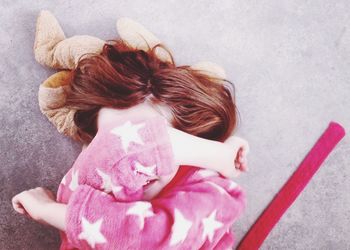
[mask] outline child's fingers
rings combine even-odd
[[[18,205],[14,206],[13,205],[14,210],[19,213],[25,215],[26,213],[25,209],[22,207]]]
[[[244,172],[248,171],[247,160],[248,159],[244,157],[240,157],[239,160],[235,161],[235,168],[243,172]]]
[[[21,214],[25,214],[26,213],[24,208],[23,207],[21,203],[21,194],[23,193],[21,193],[17,195],[12,198],[12,205],[15,211]]]
[[[239,154],[238,160],[240,163],[244,163],[247,159],[245,152],[243,149],[240,149]]]
[[[245,158],[241,155],[243,154],[241,153],[238,158],[238,161],[241,163],[243,163]]]
[[[240,163],[236,161],[234,162],[235,166],[236,169],[240,169]]]

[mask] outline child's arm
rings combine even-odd
[[[192,135],[171,127],[168,127],[168,132],[173,149],[176,165],[188,165],[195,166],[216,171],[228,178],[237,177],[241,171],[246,171],[246,156],[249,150],[248,142],[238,137],[232,136],[224,143],[206,139]]]
[[[15,211],[43,224],[49,225],[54,227],[60,230],[65,231],[65,225],[66,227],[65,218],[66,214],[67,206],[66,204],[58,203],[55,200],[54,196],[51,191],[40,187],[24,191],[18,194],[12,198],[12,204]]]
[[[205,139],[192,135],[171,127],[167,127],[168,132],[173,151],[175,163],[177,167],[175,172],[165,176],[160,176],[157,181],[148,186],[144,191],[144,199],[150,200],[158,194],[172,179],[175,175],[177,170],[180,165],[194,166],[218,172],[224,176],[229,178],[236,177],[242,172],[247,171],[247,161],[246,157],[249,151],[249,146],[247,141],[241,138],[234,136],[229,137],[224,143]]]

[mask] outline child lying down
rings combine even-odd
[[[62,110],[74,110],[74,121],[78,138],[87,145],[63,179],[59,187],[56,199],[50,191],[40,188],[25,191],[15,196],[12,201],[16,211],[42,223],[58,228],[62,238],[61,249],[226,249],[233,245],[232,225],[244,209],[244,192],[232,179],[247,169],[248,142],[235,136],[227,138],[235,125],[235,114],[225,115],[235,107],[228,90],[208,76],[187,67],[177,67],[172,63],[162,61],[154,54],[154,48],[147,52],[130,48],[125,44],[118,42],[114,45],[105,44],[101,54],[82,59],[72,72],[59,72],[70,84],[59,86],[65,95]],[[162,110],[154,111],[147,102],[154,104],[164,103]],[[44,91],[57,91],[56,87],[49,84],[41,86]]]

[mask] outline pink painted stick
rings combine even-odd
[[[339,123],[331,122],[328,127],[301,163],[297,169],[285,184],[256,221],[242,240],[237,248],[239,250],[243,250],[258,249],[278,221],[285,212],[292,204],[298,196],[303,190],[326,158],[337,144],[345,135],[345,130]]]

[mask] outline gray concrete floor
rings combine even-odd
[[[172,51],[178,64],[192,64],[200,60],[210,60],[223,66],[236,87],[237,100],[242,119],[237,134],[248,139],[251,147],[249,158],[250,172],[237,180],[248,192],[248,209],[235,226],[237,240],[240,239],[298,165],[331,120],[339,122],[348,130],[350,126],[350,16],[350,2],[346,0],[330,1],[325,0],[313,1],[298,0],[292,1],[234,1],[230,0],[214,1],[111,1],[25,1],[1,0],[0,5],[0,168],[0,249],[57,249],[59,242],[57,232],[23,218],[11,209],[10,198],[20,191],[38,186],[45,186],[55,190],[65,171],[70,168],[80,149],[80,145],[60,135],[39,111],[37,97],[38,85],[54,71],[36,63],[32,52],[36,17],[41,9],[48,9],[56,15],[67,35],[84,34],[94,35],[104,39],[115,38],[115,20],[124,15],[142,23],[163,40]],[[295,203],[276,226],[261,249],[350,249],[350,139],[347,135],[336,148]]]

